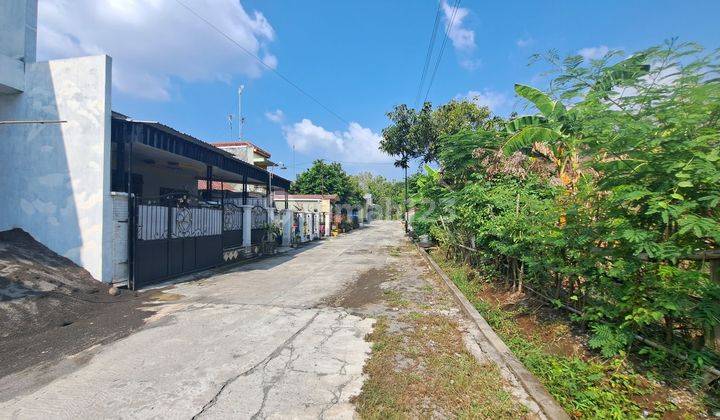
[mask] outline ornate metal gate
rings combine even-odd
[[[185,195],[170,194],[164,196],[149,198],[136,198],[134,203],[133,222],[131,287],[137,288],[183,274],[219,265],[222,261],[223,235],[223,211],[221,206],[196,200]]]
[[[261,206],[257,205],[251,208],[251,244],[256,245],[260,244],[264,241],[267,232],[268,218],[268,213],[266,209]]]
[[[242,231],[243,223],[243,208],[235,203],[225,203],[223,207],[223,224],[222,241],[223,249],[235,248],[242,246],[243,235]]]

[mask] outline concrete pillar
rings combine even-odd
[[[251,236],[252,218],[251,220],[252,212],[252,205],[242,205],[243,211],[243,223],[242,227],[243,231],[242,238],[242,247],[251,247]]]
[[[272,224],[274,221],[274,208],[270,207],[265,207],[266,212],[267,216],[267,222],[268,224]]]
[[[330,212],[326,212],[324,218],[325,216],[325,237],[329,237],[331,234],[331,214]]]
[[[299,232],[301,240],[299,241],[304,242],[306,241],[305,233],[304,235],[305,230],[306,218],[306,213],[301,213],[299,219]]]
[[[292,238],[293,231],[292,233],[293,214],[292,210],[283,210],[281,214],[282,220],[282,231],[283,233],[282,246],[286,247],[290,245]]]

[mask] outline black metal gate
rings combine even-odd
[[[252,207],[251,212],[251,245],[258,245],[265,241],[266,239],[268,223],[268,212],[264,207],[257,205]]]
[[[216,266],[222,263],[223,236],[223,224],[224,220],[222,206],[214,203],[198,201],[185,195],[170,194],[165,196],[150,198],[136,198],[134,202],[131,257],[131,287],[135,289],[179,275]]]
[[[223,206],[223,220],[222,243],[223,249],[230,249],[242,246],[243,236],[243,207],[231,202],[226,202]]]

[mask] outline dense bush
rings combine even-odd
[[[720,285],[712,280],[708,262],[696,256],[719,247],[720,234],[720,83],[717,52],[707,54],[696,45],[670,43],[623,58],[616,51],[588,63],[576,55],[562,60],[552,54],[547,57],[559,72],[548,93],[518,84],[515,91],[539,110],[535,115],[519,116],[503,124],[479,127],[441,138],[437,150],[440,171],[429,167],[413,186],[414,228],[474,262],[497,267],[513,288],[520,289],[527,285],[552,298],[581,310],[595,335],[590,343],[608,356],[627,347],[638,331],[664,340],[667,345],[690,347],[696,364],[707,363],[712,353],[702,350],[720,319]]]

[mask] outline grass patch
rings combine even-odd
[[[397,246],[390,248],[389,253],[389,255],[395,257],[399,257],[401,254],[401,248]]]
[[[383,293],[388,304],[393,307],[401,308],[405,308],[409,307],[411,303],[408,299],[404,298],[402,294],[398,291],[394,290],[387,290],[383,292]]]
[[[663,418],[665,414],[678,408],[672,403],[663,400],[647,403],[653,399],[656,387],[642,375],[633,371],[623,358],[604,359],[593,357],[585,360],[577,356],[564,356],[553,354],[547,351],[546,343],[536,337],[523,333],[514,318],[514,313],[503,310],[484,301],[479,296],[483,290],[484,284],[473,280],[475,276],[468,267],[458,265],[445,259],[440,255],[432,256],[444,270],[455,284],[493,328],[518,358],[543,384],[551,395],[558,401],[571,416],[578,418]],[[694,413],[683,410],[682,415],[673,418],[695,418]]]
[[[481,364],[465,350],[461,335],[453,321],[445,317],[413,313],[403,319],[410,327],[397,332],[390,332],[388,318],[380,318],[368,339],[373,342],[372,355],[365,368],[368,379],[363,386],[361,393],[354,401],[361,417],[368,419],[429,418],[443,417],[495,419],[511,419],[524,417],[525,409],[501,386],[503,380],[495,366]]]

